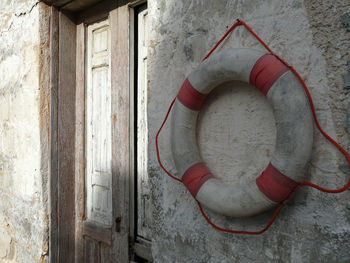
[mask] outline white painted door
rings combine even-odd
[[[147,90],[148,86],[147,77],[147,61],[148,39],[148,10],[145,8],[138,13],[138,41],[137,45],[138,49],[137,68],[137,205],[138,209],[137,228],[137,232],[140,237],[150,240],[152,239],[151,227],[152,219],[151,193],[147,165],[148,138],[147,117]]]
[[[127,220],[128,216],[121,211],[128,210],[121,204],[123,196],[129,198],[128,189],[129,185],[121,183],[126,177],[118,181],[124,168],[128,171],[127,167],[123,167],[124,159],[129,160],[129,156],[118,156],[118,149],[126,149],[127,141],[123,146],[123,132],[125,127],[129,127],[128,123],[123,121],[128,115],[128,98],[120,99],[125,94],[129,94],[129,86],[125,85],[120,81],[129,77],[124,73],[130,69],[123,63],[130,60],[127,53],[118,54],[118,49],[129,40],[115,37],[119,33],[124,32],[117,15],[114,20],[110,18],[101,22],[88,25],[86,32],[86,84],[85,125],[86,129],[85,146],[86,157],[85,180],[85,202],[86,220],[88,224],[84,224],[85,246],[85,251],[108,251],[111,255],[118,252],[118,242],[122,242],[118,237],[120,221]],[[147,164],[148,139],[147,118],[147,58],[148,36],[148,16],[147,9],[143,8],[137,14],[137,45],[138,49],[137,56],[137,113],[137,118],[135,130],[137,137],[136,147],[137,185],[137,237],[147,241],[152,239],[152,216],[151,195]]]
[[[77,262],[121,262],[129,262],[130,256],[129,236],[130,232],[130,214],[129,210],[130,194],[130,140],[130,83],[129,67],[130,57],[129,35],[130,7],[125,4],[110,11],[106,20],[87,25],[78,25],[77,36],[78,40],[77,55],[77,64],[80,76],[77,76],[77,85],[85,91],[84,95],[80,99],[85,99],[84,112],[85,117],[84,150],[84,160],[80,166],[78,176],[84,171],[84,181],[77,179],[78,184],[76,189],[82,189],[81,194],[77,191],[76,202],[83,204],[83,213],[76,217],[79,234],[76,249]]]
[[[107,226],[112,226],[112,163],[111,140],[111,92],[110,69],[110,28],[108,20],[88,26],[87,31],[87,64],[86,107],[86,212],[87,220],[92,221]]]

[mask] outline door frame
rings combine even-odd
[[[99,11],[97,15],[88,10],[76,15],[80,19],[72,19],[72,14],[67,15],[51,6],[50,35],[50,54],[51,58],[50,73],[51,107],[50,152],[50,191],[49,195],[50,211],[50,233],[49,250],[51,262],[80,262],[84,255],[83,235],[95,234],[107,244],[115,243],[117,249],[110,258],[118,258],[118,262],[127,262],[134,258],[134,254],[151,261],[151,253],[149,244],[143,244],[136,242],[135,231],[135,211],[134,166],[129,164],[134,164],[134,132],[133,128],[134,114],[134,13],[137,6],[144,4],[147,0],[141,0],[131,3],[127,1],[108,1],[103,12]],[[85,222],[85,99],[85,48],[86,24],[98,21],[109,16],[109,11],[111,15],[111,29],[115,33],[111,48],[116,50],[115,55],[111,60],[112,106],[113,125],[112,132],[112,140],[116,142],[112,148],[112,183],[115,194],[113,194],[113,226],[109,229],[97,229],[92,225]],[[130,89],[117,89],[126,86]],[[113,23],[118,26],[113,27]]]
[[[137,39],[136,35],[138,34],[137,30],[137,16],[139,11],[146,6],[146,9],[148,4],[147,0],[138,0],[128,4],[129,10],[129,35],[130,51],[129,55],[130,59],[130,106],[131,104],[130,113],[130,123],[135,125],[130,125],[130,163],[133,164],[130,168],[130,243],[133,256],[135,259],[135,256],[147,260],[147,262],[152,262],[151,242],[137,235],[137,216],[138,212],[137,203],[137,173],[136,146],[136,136],[137,130],[134,128],[137,127],[137,122],[135,118],[137,110],[137,98],[135,92],[137,88],[137,74],[136,74],[138,66],[137,61]]]

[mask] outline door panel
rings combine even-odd
[[[130,131],[129,114],[129,11],[125,4],[109,12],[108,19],[86,26],[85,43],[86,48],[85,59],[85,144],[85,217],[82,223],[83,227],[82,233],[83,251],[84,262],[129,262],[129,231],[130,227],[129,216],[129,179],[130,175],[129,158],[129,135]]]
[[[103,225],[112,226],[112,192],[111,133],[111,95],[110,72],[110,33],[109,20],[100,22],[87,26],[87,51],[86,55],[87,67],[87,79],[86,92],[87,96],[86,105],[86,183],[86,213],[87,219]]]
[[[77,91],[85,93],[76,100],[81,113],[81,101],[84,97],[83,117],[77,115],[82,122],[79,127],[84,126],[84,134],[77,134],[84,146],[77,145],[80,152],[79,156],[84,156],[79,160],[76,175],[83,177],[76,179],[78,191],[76,197],[76,215],[80,218],[76,218],[76,262],[129,262],[130,258],[130,197],[130,162],[132,162],[130,152],[130,71],[129,6],[123,5],[109,12],[108,19],[89,25],[79,25],[77,53],[77,71],[81,76],[77,75]],[[150,237],[149,229],[151,214],[149,207],[150,203],[150,193],[147,172],[147,148],[140,149],[140,168],[144,171],[139,185],[143,215],[142,225],[140,229],[144,236]],[[144,42],[142,62],[137,69],[140,77],[139,81],[142,89],[139,112],[144,114],[137,126],[140,128],[138,132],[143,135],[142,144],[147,145],[147,120],[146,116],[147,96],[147,46],[144,40],[148,37],[143,35]],[[143,20],[147,19],[147,13],[143,12]]]
[[[89,10],[88,21],[109,17],[102,22],[76,25],[60,11],[52,8],[50,30],[51,66],[50,70],[52,131],[51,152],[52,156],[51,167],[52,175],[50,185],[51,208],[50,229],[50,257],[53,262],[129,262],[130,254],[129,250],[130,224],[129,214],[130,186],[130,145],[129,138],[130,134],[129,61],[129,8],[126,1],[103,1],[111,4],[99,10],[98,18],[93,13],[94,9]]]
[[[146,6],[144,8],[140,9],[137,15],[138,33],[137,31],[138,38],[137,45],[138,49],[137,66],[137,205],[138,209],[137,218],[137,235],[145,239],[150,240],[152,239],[151,225],[152,221],[152,215],[151,194],[149,181],[147,163],[148,141],[147,112],[147,90],[148,86],[147,75],[147,63],[148,41],[148,12]]]

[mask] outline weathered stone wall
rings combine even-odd
[[[329,1],[273,0],[266,1],[222,0],[167,1],[163,0],[149,0],[149,9],[151,20],[149,59],[149,85],[148,108],[149,132],[149,169],[152,186],[154,210],[154,239],[152,250],[155,262],[345,262],[350,260],[350,222],[349,191],[338,195],[325,194],[312,189],[302,188],[282,211],[271,229],[259,236],[232,235],[213,230],[202,217],[195,202],[184,187],[166,176],[157,163],[154,142],[155,135],[173,98],[187,75],[201,60],[236,18],[241,18],[249,24],[275,52],[296,68],[305,80],[314,99],[320,123],[324,129],[346,147],[347,139],[343,125],[350,96],[343,89],[343,76],[346,71],[346,62],[350,56],[350,34],[340,23],[341,15],[350,10],[350,2],[346,0]],[[198,128],[198,143],[202,157],[216,176],[230,183],[243,183],[254,179],[263,170],[270,159],[275,145],[275,130],[272,110],[263,96],[254,88],[243,83],[233,82],[225,85],[210,94],[199,117]],[[344,186],[347,176],[338,168],[344,164],[343,157],[315,130],[313,153],[307,173],[308,180],[329,188]],[[234,229],[255,230],[263,228],[271,217],[272,212],[246,219],[234,219],[207,212],[211,219],[220,226]],[[222,46],[222,50],[231,47],[248,47],[262,49],[256,40],[243,28],[238,28]],[[160,150],[165,166],[176,174],[170,147],[170,121],[160,136]]]
[[[49,41],[48,37],[49,29],[48,7],[35,0],[5,0],[0,2],[0,262],[42,262],[47,261],[48,244],[48,209],[47,205],[48,193],[48,166],[49,162],[48,141],[49,127],[48,123],[49,109],[48,85],[49,81]]]

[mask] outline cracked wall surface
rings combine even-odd
[[[47,190],[49,157],[48,150],[48,134],[49,98],[48,94],[49,72],[49,26],[49,10],[47,6],[31,0],[5,0],[0,2],[0,159],[0,262],[42,262],[47,261],[48,243],[48,223]]]
[[[263,1],[223,0],[213,1],[207,0],[179,1],[149,0],[151,24],[148,72],[149,82],[148,107],[149,133],[149,173],[153,194],[154,218],[152,251],[155,262],[350,262],[350,208],[349,204],[350,191],[336,195],[325,194],[312,189],[302,188],[282,211],[271,229],[259,236],[232,235],[216,231],[209,226],[201,215],[196,204],[184,186],[166,176],[157,163],[154,139],[171,101],[175,96],[184,79],[214,45],[238,17],[250,25],[275,52],[296,68],[306,82],[312,94],[321,126],[346,148],[348,142],[343,124],[346,118],[346,111],[349,100],[349,91],[343,89],[343,76],[347,70],[346,63],[350,56],[350,35],[341,24],[341,16],[350,10],[350,2],[346,0],[329,1],[273,0]],[[247,84],[232,82],[219,87],[210,94],[199,117],[198,124],[198,143],[202,157],[216,176],[229,183],[243,183],[256,178],[270,160],[275,146],[275,129],[272,111],[262,94]],[[340,168],[344,165],[344,158],[315,130],[313,153],[306,176],[308,180],[329,188],[343,187],[348,177]],[[233,229],[252,230],[262,229],[272,216],[272,212],[245,219],[234,219],[207,212],[211,219],[220,226]],[[240,47],[263,49],[254,38],[243,28],[238,28],[220,48]],[[159,139],[162,159],[166,167],[177,176],[170,148],[170,122],[168,122]]]

